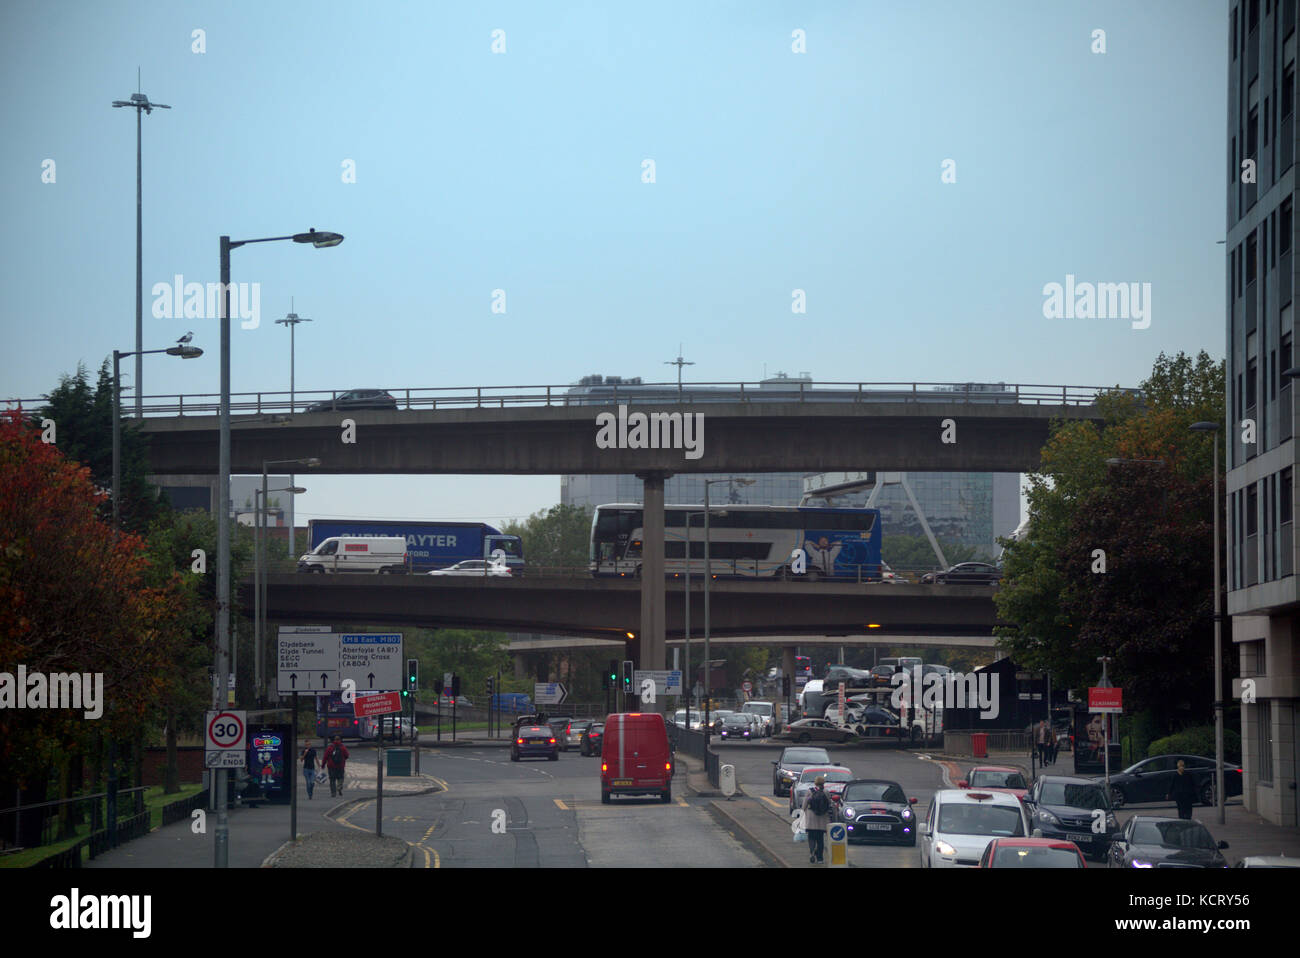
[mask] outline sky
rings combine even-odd
[[[219,240],[280,236],[315,228],[347,237],[332,250],[275,242],[233,251],[232,280],[258,285],[259,320],[232,323],[232,388],[236,393],[289,389],[289,332],[273,322],[295,309],[297,390],[569,384],[590,373],[675,381],[680,343],[688,382],[752,382],[781,371],[825,382],[985,382],[1136,386],[1161,352],[1224,353],[1228,6],[1226,0],[820,2],[605,3],[65,2],[6,1],[0,11],[0,65],[9,94],[0,105],[0,198],[9,228],[0,233],[0,397],[39,399],[82,362],[91,369],[135,342],[135,110],[110,107],[139,89],[170,108],[143,117],[144,349],[164,348],[190,330],[204,358],[144,357],[145,395],[218,392],[217,319],[168,316],[154,283],[217,281]],[[508,520],[558,503],[559,477],[306,477],[296,516]],[[1048,318],[1045,286],[1072,283],[1138,283],[1148,317]]]

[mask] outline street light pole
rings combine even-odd
[[[746,478],[737,479],[730,478],[704,479],[705,561],[704,616],[705,622],[705,692],[706,696],[705,715],[705,743],[707,748],[711,737],[710,716],[711,707],[712,675],[710,652],[710,596],[711,570],[709,486],[719,482],[736,482],[742,485],[751,485],[755,480]]]
[[[302,322],[312,322],[309,318],[299,317],[294,310],[294,301],[291,297],[291,311],[284,319],[275,320],[276,324],[286,325],[290,329],[291,335],[290,405],[289,416],[293,415],[295,411],[295,341],[296,325]],[[294,499],[292,494],[289,499],[288,530],[288,554],[291,559],[296,557]],[[296,475],[290,474],[289,483],[292,487],[295,483]]]
[[[340,234],[315,231],[313,227],[307,233],[232,242],[228,234],[220,237],[220,280],[222,293],[220,315],[220,399],[218,501],[218,566],[217,573],[215,666],[217,677],[213,693],[213,709],[221,708],[221,691],[226,682],[230,655],[230,505],[229,494],[230,472],[230,251],[247,244],[287,240],[311,244],[317,248],[336,246],[345,238]],[[214,838],[214,868],[228,867],[228,847],[227,768],[217,770],[217,825]]]
[[[1220,567],[1220,520],[1218,471],[1219,423],[1197,422],[1191,426],[1190,430],[1214,433],[1213,438],[1214,526],[1213,532],[1214,610],[1214,695],[1213,703],[1215,712],[1215,801],[1218,825],[1226,824],[1226,817],[1223,768],[1224,762],[1224,710],[1225,704],[1222,700],[1223,677],[1222,672],[1222,629]]]

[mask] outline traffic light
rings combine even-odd
[[[624,660],[622,664],[622,677],[623,691],[629,695],[633,690],[633,660]]]
[[[435,694],[440,695],[444,692],[444,682],[442,678],[438,677],[434,681],[434,690]]]
[[[451,692],[453,696],[459,698],[460,694],[460,676],[457,674],[453,674]]]
[[[494,687],[494,677],[490,676],[486,680],[486,691],[489,696],[493,694],[495,690]]]
[[[418,690],[419,686],[418,673],[418,659],[411,658],[407,660],[407,689],[410,691]]]
[[[605,690],[617,688],[619,668],[618,660],[609,660],[608,668],[605,674],[603,684]]]
[[[782,676],[782,696],[789,697],[791,690],[791,681],[789,676]]]

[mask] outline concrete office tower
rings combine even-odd
[[[1224,636],[1238,648],[1238,669],[1229,672],[1233,697],[1240,700],[1241,676],[1253,678],[1256,702],[1241,706],[1245,806],[1278,825],[1300,825],[1300,792],[1296,786],[1300,752],[1300,659],[1296,637],[1300,600],[1293,519],[1295,512],[1296,422],[1296,383],[1283,374],[1296,364],[1293,348],[1296,272],[1294,219],[1297,169],[1296,78],[1297,0],[1231,0],[1225,26],[1230,41],[1227,140],[1230,180],[1227,189],[1227,429],[1217,436],[1227,457],[1226,505],[1228,549],[1227,606],[1231,624]],[[1243,444],[1243,420],[1255,421],[1258,442]],[[1243,164],[1250,160],[1255,169],[1254,182],[1243,183]]]

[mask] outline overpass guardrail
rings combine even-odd
[[[632,403],[685,404],[689,405],[746,402],[941,403],[1091,406],[1101,394],[1115,391],[1140,397],[1140,391],[1131,388],[1009,383],[991,384],[923,382],[794,382],[773,386],[770,382],[711,382],[684,384],[668,383],[613,383],[589,386],[571,384],[451,387],[390,387],[383,390],[395,399],[398,409],[421,409],[602,406]],[[288,390],[231,393],[231,414],[303,414],[311,404],[336,401],[346,390],[295,390],[292,399]],[[145,395],[142,405],[143,413],[160,416],[209,415],[220,413],[219,393]],[[4,404],[34,410],[45,404],[45,398],[5,399]],[[124,410],[133,406],[133,393],[123,388],[121,399]],[[336,412],[365,411],[365,407],[341,407]]]

